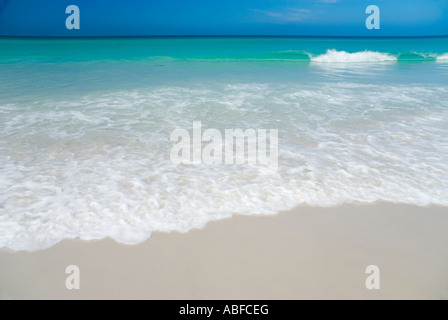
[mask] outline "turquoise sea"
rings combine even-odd
[[[448,38],[344,38],[192,37],[188,38],[120,38],[52,39],[0,38],[0,247],[33,251],[49,247],[64,239],[98,239],[109,237],[123,243],[134,244],[147,240],[153,231],[185,231],[203,227],[209,222],[239,214],[273,214],[302,205],[329,207],[350,203],[367,204],[380,201],[424,206],[431,205],[448,206]],[[203,129],[278,129],[278,171],[266,176],[261,165],[195,165],[175,164],[169,159],[173,144],[169,135],[176,129],[192,130],[193,121],[201,121]]]

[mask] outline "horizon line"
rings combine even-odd
[[[448,34],[446,35],[411,36],[353,36],[331,35],[146,35],[130,36],[124,35],[110,36],[106,35],[102,36],[32,36],[10,35],[0,35],[0,39],[4,38],[11,39],[96,39],[103,38],[107,39],[118,38],[352,38],[373,39],[404,38],[402,39],[419,38],[448,38]]]

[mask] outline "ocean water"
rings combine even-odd
[[[349,38],[113,38],[103,39],[0,39],[0,247],[32,251],[45,249],[65,239],[98,239],[109,237],[126,244],[138,244],[149,238],[154,231],[187,231],[205,226],[208,222],[240,214],[273,214],[302,205],[329,207],[349,203],[368,204],[380,201],[426,206],[431,205],[448,206],[448,38],[375,39]],[[174,129],[192,129],[194,121],[201,121],[204,129],[278,129],[279,149],[278,169],[275,174],[263,175],[264,167],[249,165],[177,165],[170,161],[170,152],[175,143],[169,140]]]

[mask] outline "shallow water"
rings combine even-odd
[[[420,205],[448,205],[448,59],[448,42],[446,38],[398,39],[250,38],[142,38],[138,39],[96,39],[58,40],[2,39],[0,45],[0,246],[18,250],[37,250],[46,248],[66,238],[98,239],[110,236],[122,243],[138,243],[147,239],[153,231],[186,231],[234,214],[272,214],[304,204],[324,207],[350,203],[369,203],[379,201]],[[170,161],[170,152],[175,143],[169,140],[174,129],[192,130],[193,121],[201,121],[203,129],[279,129],[279,167],[275,174],[264,175],[266,167],[259,165],[177,165]]]

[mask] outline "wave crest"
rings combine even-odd
[[[326,63],[348,63],[371,62],[375,62],[398,61],[397,57],[393,56],[389,54],[379,52],[367,51],[351,53],[344,51],[339,51],[332,49],[323,54],[318,56],[311,57],[311,62]]]
[[[437,59],[438,62],[448,62],[448,53],[445,53],[445,54],[438,56]]]

